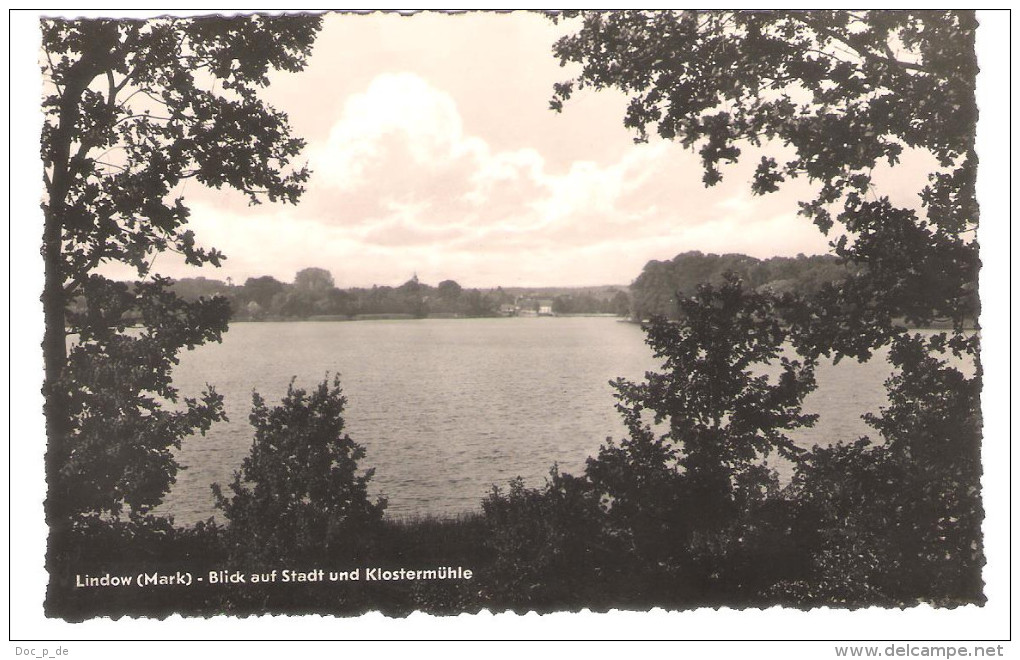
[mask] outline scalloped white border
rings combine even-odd
[[[717,639],[1001,639],[1010,635],[1010,381],[1011,296],[1010,249],[1010,142],[1005,139],[1010,127],[1010,15],[1004,12],[980,12],[978,97],[980,112],[978,143],[980,163],[978,192],[981,204],[983,363],[986,369],[984,465],[985,539],[989,563],[986,572],[988,605],[938,611],[925,607],[905,611],[869,610],[855,612],[767,610],[582,614],[470,616],[435,618],[419,614],[403,619],[388,619],[377,614],[354,619],[311,617],[266,617],[247,619],[100,620],[75,625],[43,618],[41,605],[47,579],[42,565],[46,534],[41,507],[45,490],[42,462],[44,427],[41,412],[41,314],[42,264],[39,254],[42,186],[38,172],[39,80],[35,54],[39,52],[37,18],[47,11],[29,10],[10,13],[10,232],[9,379],[10,462],[7,466],[12,493],[10,529],[11,639],[219,639],[653,639],[672,638]],[[832,643],[691,643],[671,650],[697,657],[835,657]],[[174,657],[199,650],[190,645],[69,643],[73,657]],[[479,647],[461,644],[446,649],[456,654],[508,657],[532,652],[527,646]],[[209,654],[280,653],[281,647],[235,643],[202,649]],[[589,655],[617,656],[625,650],[618,645],[597,644],[574,650]],[[58,12],[65,15],[153,15],[167,11],[71,11]],[[11,642],[7,651],[14,657],[16,647],[55,650],[60,643]],[[337,650],[303,645],[293,650],[310,656]],[[396,646],[397,653],[417,653],[415,646]],[[379,652],[379,646],[367,646],[363,652]]]

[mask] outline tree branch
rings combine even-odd
[[[913,70],[933,75],[935,73],[922,65],[902,61],[893,56],[884,57],[865,48],[857,46],[851,43],[841,35],[827,27],[809,19],[805,15],[802,19],[806,25],[817,33],[828,38],[832,41],[851,49],[859,58],[897,66],[902,69]],[[889,50],[887,42],[885,46]]]
[[[132,98],[138,94],[144,94],[149,97],[153,101],[166,107],[167,106],[166,102],[153,96],[147,88],[142,87],[135,90],[124,99],[118,106],[126,111],[129,111],[126,105]]]
[[[53,83],[59,95],[63,96],[63,87],[57,80],[54,74],[55,67],[54,66],[50,55],[49,50],[44,48],[44,51],[50,71],[50,79]]]
[[[138,70],[141,64],[137,64],[132,70],[127,73],[125,77],[121,82],[115,89],[116,93],[120,93],[127,84]]]
[[[115,102],[117,91],[114,78],[113,69],[107,69],[106,74],[108,86],[108,92],[107,105],[111,108],[115,107]]]
[[[173,117],[167,117],[143,113],[127,115],[116,121],[113,126],[117,126],[125,121],[135,118],[141,118],[143,117],[160,121],[172,121]]]
[[[79,275],[73,279],[64,286],[64,294],[69,297],[73,295],[75,291],[81,287],[88,278],[92,270],[97,267],[104,257],[105,251],[99,245],[105,245],[105,237],[102,237],[102,243],[98,243],[92,254],[87,260],[85,268],[79,270]]]
[[[125,172],[129,171],[127,167],[122,166],[111,163],[109,163],[95,159],[93,159],[93,162],[104,166],[116,168],[120,170]]]

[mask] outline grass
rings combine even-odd
[[[478,512],[446,516],[422,515],[404,516],[384,519],[376,536],[378,545],[376,559],[384,558],[396,562],[411,562],[422,565],[462,565],[468,568],[488,561],[490,554],[484,543],[486,528],[486,523],[482,514]]]

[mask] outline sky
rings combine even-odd
[[[306,69],[301,73],[276,72],[262,98],[289,115],[294,133],[308,141],[303,157],[313,172],[300,203],[250,206],[239,192],[207,190],[193,180],[182,183],[173,193],[184,196],[199,243],[228,255],[222,267],[194,268],[168,254],[157,257],[155,271],[173,277],[202,276],[241,282],[265,274],[290,282],[298,270],[312,266],[328,269],[339,287],[401,284],[415,274],[426,284],[451,279],[470,287],[629,284],[650,259],[666,260],[683,251],[736,252],[761,257],[827,253],[829,240],[797,212],[797,200],[810,198],[810,184],[800,181],[766,197],[752,197],[748,182],[758,157],[751,149],[715,188],[703,188],[698,156],[669,141],[634,144],[634,134],[622,125],[626,98],[614,90],[583,90],[559,114],[548,108],[554,84],[572,76],[552,54],[552,43],[574,25],[570,20],[556,25],[539,13],[328,14]],[[106,267],[110,277],[134,277],[127,268]],[[894,185],[882,193],[897,196],[901,191]]]

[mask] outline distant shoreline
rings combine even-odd
[[[350,316],[336,315],[326,315],[298,318],[267,318],[255,319],[249,318],[231,319],[230,323],[318,323],[396,320],[400,321],[445,320],[509,319],[516,318],[541,319],[566,318],[608,318],[639,326],[648,320],[637,320],[630,317],[606,313],[583,313],[557,314],[538,316],[507,316],[501,315],[479,316],[468,316],[449,314],[433,314],[423,317],[418,317],[408,314],[391,313],[393,314],[367,314]],[[943,323],[938,322],[922,326],[912,326],[897,322],[898,327],[909,330],[953,330],[952,323],[947,321]],[[979,331],[976,323],[970,321],[963,327],[965,331]]]
[[[536,316],[501,315],[471,316],[451,314],[432,314],[422,317],[415,316],[410,314],[392,313],[382,314],[336,315],[320,315],[300,318],[290,317],[243,318],[231,319],[230,323],[265,323],[274,322],[278,323],[301,322],[345,322],[391,320],[444,320],[448,319],[463,320],[522,318],[542,319],[555,318],[609,318],[630,321],[629,317],[608,313],[582,313],[556,314]]]

